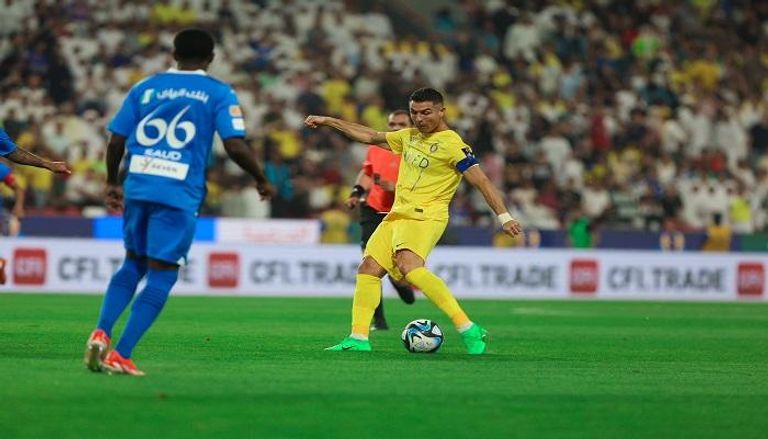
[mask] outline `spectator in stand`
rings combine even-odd
[[[573,212],[573,216],[568,223],[567,234],[567,242],[569,247],[579,249],[585,249],[594,248],[597,243],[598,237],[595,231],[595,222],[583,212],[581,208],[579,208]]]
[[[727,225],[723,223],[723,217],[719,212],[712,215],[712,223],[707,227],[706,236],[706,240],[702,247],[702,251],[713,252],[725,252],[730,250],[732,234],[731,228]]]

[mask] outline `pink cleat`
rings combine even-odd
[[[135,376],[145,376],[144,372],[138,369],[131,359],[127,359],[123,357],[116,351],[111,351],[101,363],[102,368],[110,373],[121,374],[125,374]]]
[[[84,360],[86,367],[93,372],[100,372],[102,369],[101,363],[105,358],[107,354],[107,350],[110,344],[110,339],[104,331],[100,329],[96,329],[91,334],[87,342]]]

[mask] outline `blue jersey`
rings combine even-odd
[[[6,178],[12,173],[12,169],[7,165],[4,163],[0,163],[0,182],[5,181]]]
[[[9,166],[4,163],[0,163],[0,182],[5,182],[7,185],[6,179],[12,174],[12,170]],[[3,212],[2,205],[3,197],[0,194],[0,216],[2,216],[2,210]]]
[[[187,211],[197,211],[206,195],[205,178],[206,167],[213,142],[214,133],[218,132],[222,139],[245,136],[244,120],[235,92],[230,86],[209,76],[202,71],[180,71],[172,69],[166,72],[152,76],[135,85],[130,91],[121,108],[109,125],[109,131],[127,138],[127,175],[124,185],[124,195],[126,199],[155,202]]]
[[[13,152],[16,148],[15,144],[5,130],[0,127],[0,156],[5,156]]]

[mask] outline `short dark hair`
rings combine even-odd
[[[426,102],[428,101],[437,104],[443,104],[444,100],[442,94],[433,88],[429,88],[425,87],[416,90],[410,95],[409,100],[415,102]]]
[[[403,115],[410,117],[410,113],[406,110],[402,109],[396,109],[390,113],[390,116],[394,116]]]
[[[180,61],[206,61],[212,58],[214,46],[214,40],[210,33],[201,29],[185,29],[176,34],[174,38],[174,51],[176,59]]]

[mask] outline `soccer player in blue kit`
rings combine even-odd
[[[57,161],[52,161],[38,156],[17,146],[4,129],[0,128],[0,156],[18,164],[33,166],[45,169],[58,174],[69,175],[71,172],[65,162]],[[0,257],[0,285],[5,284],[6,280],[5,268],[6,266],[6,260]],[[4,181],[7,177],[11,169],[2,164],[3,169],[0,172]]]
[[[131,360],[134,347],[159,315],[178,276],[179,265],[183,263],[193,240],[198,210],[206,194],[206,169],[215,131],[223,139],[224,147],[230,158],[255,179],[258,191],[264,199],[274,193],[245,141],[244,119],[235,92],[230,86],[207,75],[206,70],[213,59],[214,40],[208,32],[188,28],[175,35],[173,55],[178,67],[149,77],[133,86],[120,109],[108,127],[111,133],[106,156],[108,170],[106,200],[108,207],[123,211],[124,222],[123,231],[126,256],[123,264],[112,277],[103,300],[98,323],[88,340],[84,360],[89,370],[141,376],[145,374]],[[146,285],[134,302],[124,331],[114,350],[108,351],[114,324],[133,298],[139,281],[146,276]],[[118,171],[126,148],[126,175],[122,188],[118,180]]]
[[[46,169],[54,173],[67,175],[71,173],[65,162],[57,161],[53,161],[40,157],[17,146],[4,129],[0,128],[0,156],[1,156],[17,164],[33,166]]]

